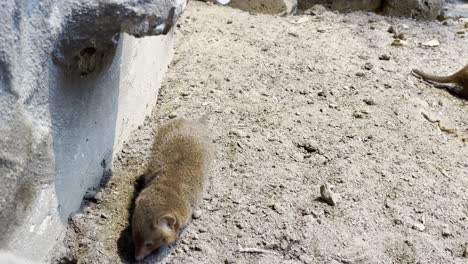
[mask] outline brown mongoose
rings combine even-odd
[[[135,207],[132,218],[132,235],[135,247],[135,257],[138,261],[143,259],[161,246],[169,245],[175,241],[181,229],[187,225],[191,217],[193,208],[200,201],[206,185],[209,167],[212,160],[212,148],[209,139],[209,133],[205,117],[197,120],[176,119],[164,125],[157,131],[152,151],[150,162],[144,177],[145,185],[135,202]]]
[[[466,98],[468,98],[468,66],[467,64],[464,68],[457,72],[449,76],[436,76],[428,74],[416,69],[413,69],[413,72],[420,77],[425,80],[440,83],[453,83],[457,84],[461,86],[462,90],[460,95]]]

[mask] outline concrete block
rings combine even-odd
[[[34,0],[26,1],[4,0],[0,12],[0,121],[0,232],[0,248],[8,250],[17,255],[44,262],[56,243],[60,243],[70,214],[78,208],[87,189],[98,184],[103,172],[110,169],[114,157],[131,131],[141,124],[156,102],[160,80],[172,57],[172,27],[186,5],[186,0],[147,0],[143,1],[119,0]]]

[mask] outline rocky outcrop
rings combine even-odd
[[[43,260],[63,232],[69,215],[78,208],[87,189],[98,184],[103,172],[109,170],[113,157],[130,131],[140,125],[155,103],[160,79],[171,57],[172,37],[171,30],[177,18],[186,7],[186,0],[146,0],[140,1],[122,0],[4,0],[0,12],[0,121],[0,232],[0,247],[37,260]]]
[[[298,0],[298,6],[300,10],[306,10],[317,4],[323,5],[325,7],[332,10],[345,11],[355,11],[360,10],[371,11],[375,11],[379,9],[382,4],[382,0]]]
[[[421,19],[436,19],[441,13],[444,1],[442,0],[407,0],[403,1],[399,0],[298,0],[298,6],[300,10],[305,10],[312,7],[313,5],[318,4],[322,5],[332,10],[345,11],[354,11],[361,10],[366,11],[381,12],[386,15],[397,16],[403,16]]]
[[[396,0],[386,0],[383,7],[383,11],[386,15],[397,16],[403,16],[420,19],[437,19],[441,15],[442,9],[444,2],[443,0],[410,0],[406,1]]]

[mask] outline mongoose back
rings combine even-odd
[[[449,76],[437,76],[428,74],[416,69],[412,69],[414,73],[419,76],[423,79],[427,81],[431,81],[441,83],[455,83],[461,86],[462,90],[461,95],[464,97],[468,98],[468,66],[467,64],[464,68],[457,72]]]
[[[161,246],[168,245],[175,241],[181,229],[188,224],[191,217],[193,208],[200,201],[207,182],[207,176],[212,157],[212,149],[210,145],[206,122],[201,119],[192,121],[181,119],[176,119],[162,126],[157,132],[153,146],[152,156],[144,178],[145,185],[135,202],[135,207],[132,218],[132,235],[135,247],[135,259],[139,261],[143,259]]]

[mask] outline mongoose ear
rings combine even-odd
[[[176,218],[174,215],[170,214],[166,214],[166,215],[161,216],[158,221],[158,226],[159,226],[167,230],[174,231],[175,231]]]

